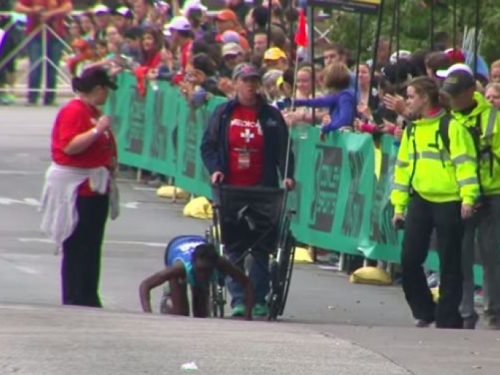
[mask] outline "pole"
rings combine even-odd
[[[453,8],[454,6],[453,13],[453,49],[456,50],[457,48],[457,0],[454,0]]]
[[[476,0],[476,11],[474,37],[474,75],[477,76],[478,60],[479,37],[480,23],[480,12],[481,2],[480,0]]]
[[[307,12],[307,22],[309,30],[308,29],[309,43],[310,48],[309,53],[309,57],[311,62],[312,68],[311,77],[312,75],[312,97],[315,98],[316,78],[315,63],[314,58],[315,60],[315,36],[314,38],[315,29],[314,16],[315,8],[316,7],[312,6],[306,8]],[[315,126],[314,125],[315,121],[315,110],[313,107],[312,112],[312,116],[311,125]]]
[[[392,51],[394,34],[396,26],[396,19],[397,15],[398,1],[395,1],[393,10],[391,23],[390,42],[389,49],[390,53]]]
[[[47,83],[49,63],[48,46],[48,38],[47,25],[44,24],[41,37],[42,37],[42,54],[43,58],[42,63],[42,78],[43,86],[47,91]]]
[[[431,51],[434,51],[435,49],[434,31],[435,29],[435,1],[433,0],[431,0],[430,17],[430,41]]]
[[[269,0],[268,3],[268,11],[267,30],[267,48],[269,49],[271,46],[271,42],[272,16],[272,4],[271,0]]]
[[[363,13],[360,13],[359,16],[358,35],[357,48],[356,60],[355,81],[355,98],[354,107],[355,113],[357,113],[357,104],[358,100],[357,100],[359,89],[358,85],[359,83],[359,67],[361,56],[362,41],[363,23]]]
[[[292,17],[293,11],[293,0],[288,0],[289,2],[289,28],[290,48],[290,58],[293,59],[293,55],[294,49],[297,54],[297,52],[295,47],[294,28],[294,22]]]
[[[373,87],[376,68],[378,51],[380,39],[382,25],[383,15],[384,4],[385,0],[382,0],[379,9],[378,17],[377,26],[375,34],[375,39],[373,49],[373,54],[371,70],[370,75],[370,93]]]
[[[397,93],[399,96],[399,72],[400,64],[399,66],[400,48],[400,10],[401,6],[399,1],[396,1],[396,85]]]

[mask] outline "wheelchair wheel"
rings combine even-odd
[[[268,321],[276,320],[279,313],[279,296],[280,292],[279,291],[278,264],[275,258],[273,257],[270,263],[270,293],[268,299]]]
[[[211,299],[212,315],[217,318],[224,318],[224,309],[225,305],[224,290],[216,281],[211,284]]]
[[[288,294],[293,267],[293,259],[295,251],[294,239],[288,227],[290,222],[289,218],[286,217],[283,228],[286,228],[280,235],[278,245],[278,252],[275,257],[272,258],[270,265],[270,293],[268,301],[268,307],[269,311],[268,320],[276,320],[278,316],[282,316]]]
[[[279,316],[282,316],[284,311],[288,295],[289,292],[294,265],[294,258],[296,246],[294,237],[289,233],[287,248],[290,254],[288,258],[288,264],[283,265],[284,276],[283,280],[284,284],[283,289],[283,294],[281,302],[281,307],[279,311]]]
[[[225,307],[227,300],[227,295],[224,277],[211,284],[211,298],[213,317],[224,318],[225,311]]]

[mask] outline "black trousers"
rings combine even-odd
[[[101,261],[101,250],[109,207],[109,195],[100,195],[88,197],[79,196],[76,203],[79,218],[78,223],[73,233],[63,244],[63,255],[61,275],[62,279],[62,302],[66,305],[75,305],[95,307],[102,307],[98,292]]]
[[[417,194],[411,198],[408,208],[401,263],[403,276],[403,288],[405,296],[415,318],[431,322],[435,321],[438,328],[462,328],[463,323],[459,310],[462,294],[461,245],[464,232],[464,225],[460,215],[461,207],[460,202],[435,203],[427,201]],[[423,267],[428,254],[431,236],[434,228],[437,236],[437,247],[440,263],[440,297],[437,307],[433,301],[427,282]]]

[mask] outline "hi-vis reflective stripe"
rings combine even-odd
[[[447,153],[443,153],[430,151],[424,151],[416,153],[417,159],[429,159],[442,161],[443,160],[449,160],[449,156]],[[415,153],[410,153],[409,156],[410,159],[415,159]]]
[[[404,168],[409,166],[409,164],[410,163],[406,162],[400,160],[397,160],[396,162],[396,166],[401,167],[403,167]]]
[[[458,180],[458,184],[461,188],[462,187],[466,185],[478,184],[478,178],[476,177],[469,177],[471,178],[461,179],[463,180]]]
[[[404,184],[393,183],[393,187],[392,185],[393,190],[398,190],[404,192],[409,192],[409,186],[403,185]]]
[[[476,161],[476,158],[468,155],[463,154],[465,155],[456,156],[453,160],[452,158],[452,162],[456,165],[470,161]]]
[[[491,137],[493,134],[494,129],[496,121],[497,113],[498,113],[497,109],[492,108],[490,111],[487,127],[485,133],[485,138]]]

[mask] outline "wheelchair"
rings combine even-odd
[[[268,314],[268,320],[274,320],[283,315],[289,291],[293,268],[296,242],[290,230],[291,220],[296,211],[286,208],[286,193],[285,189],[258,187],[238,187],[222,185],[214,186],[213,219],[212,226],[206,231],[207,241],[215,245],[221,256],[226,256],[233,248],[245,249],[235,263],[239,264],[248,259],[253,260],[269,274],[270,284],[269,292],[267,296]],[[223,318],[225,306],[227,302],[227,293],[225,280],[222,276],[210,286],[212,316]],[[252,256],[258,251],[265,251],[269,253],[269,268],[262,265]],[[241,236],[243,240],[234,241]]]

